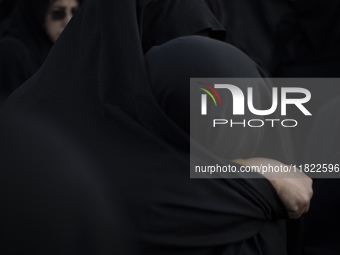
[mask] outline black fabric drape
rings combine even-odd
[[[23,0],[18,2],[17,6],[13,12],[11,17],[7,24],[7,27],[3,30],[3,35],[0,41],[0,93],[4,97],[6,97],[24,82],[41,66],[52,46],[52,44],[45,31],[44,24],[50,0]]]
[[[263,157],[276,159],[282,162],[292,162],[292,156],[287,149],[287,137],[283,129],[278,126],[274,127],[255,128],[239,126],[227,129],[216,129],[211,125],[197,129],[190,129],[190,124],[198,123],[190,112],[190,87],[188,83],[191,77],[238,78],[254,78],[257,82],[252,79],[243,79],[243,82],[238,81],[237,86],[245,91],[251,86],[254,90],[254,101],[259,109],[266,109],[270,107],[272,98],[271,93],[272,85],[261,76],[261,69],[247,56],[242,52],[229,44],[207,39],[203,37],[185,37],[160,46],[154,47],[146,54],[146,63],[151,83],[158,103],[169,117],[188,134],[194,139],[198,141],[207,149],[220,157],[229,159],[238,158]],[[264,121],[264,116],[255,116],[248,112],[238,119],[229,111],[233,106],[233,102],[226,94],[222,94],[221,99],[224,103],[222,116],[229,120],[240,121],[247,119],[260,118]],[[219,132],[219,135],[214,138],[208,134]],[[269,118],[277,118],[276,115]]]
[[[304,162],[317,163],[324,163],[333,162],[333,159],[339,151],[340,149],[338,141],[339,141],[339,130],[340,120],[338,116],[333,113],[337,113],[339,108],[340,102],[340,96],[338,96],[323,105],[317,112],[312,127],[309,132],[308,142],[306,143],[304,157]]]
[[[339,26],[340,22],[339,16],[340,8],[339,2],[335,1],[330,1],[326,2],[319,0],[306,1],[270,0],[255,1],[247,0],[206,0],[213,13],[228,31],[228,35],[227,39],[229,42],[242,50],[258,63],[266,70],[268,75],[278,77],[339,77],[339,51],[337,46],[340,40]]]
[[[313,181],[315,193],[312,199],[311,204],[310,213],[305,216],[306,225],[305,250],[305,255],[323,254],[328,255],[339,254],[340,250],[340,246],[338,240],[339,235],[340,221],[338,216],[340,212],[340,194],[339,189],[340,179],[317,179]],[[304,153],[304,162],[308,163],[323,164],[335,164],[339,165],[340,161],[340,135],[339,131],[340,123],[340,119],[337,113],[340,106],[340,97],[338,96],[329,102],[321,107],[317,114],[309,134]]]
[[[18,0],[2,0],[4,1],[0,1],[0,36],[2,35],[3,31],[7,25],[10,16]]]
[[[86,144],[84,140],[80,141],[71,136],[67,130],[58,125],[46,116],[33,115],[28,116],[20,115],[14,116],[0,116],[0,196],[2,211],[2,217],[0,221],[0,234],[1,240],[0,253],[9,255],[22,254],[120,254],[124,255],[131,254],[125,237],[130,232],[129,223],[122,213],[118,200],[118,196],[108,192],[115,186],[111,179],[108,183],[103,175],[104,169],[102,162],[95,160],[96,156],[95,150],[91,149],[96,147],[97,143]],[[98,135],[92,137],[99,140]],[[91,126],[91,129],[96,130],[95,126]]]
[[[228,41],[245,52],[263,68],[270,77],[339,77],[340,64],[339,53],[339,42],[340,10],[338,1],[328,1],[314,0],[310,1],[266,0],[257,1],[247,0],[206,0],[219,21],[224,25],[228,33]],[[337,216],[338,210],[337,180],[314,180],[314,190],[315,194],[311,202],[310,212],[306,216],[306,230],[302,232],[306,234],[305,254],[335,254],[340,253],[332,248],[338,244],[335,238],[339,236],[338,226],[339,221]],[[319,113],[314,123],[307,121],[299,123],[299,127],[292,132],[296,157],[300,162],[309,163],[338,163],[335,148],[338,148],[338,125],[335,124],[334,115],[330,116],[330,112],[337,113],[336,107],[328,107],[329,113],[324,109]],[[324,102],[328,102],[334,97],[340,94],[340,86],[326,87],[320,86],[307,87],[312,93],[313,101],[311,105],[313,116]]]
[[[88,0],[74,17],[56,43],[41,69],[12,95],[5,106],[5,112],[19,112],[26,115],[35,114],[46,114],[65,127],[76,136],[86,140],[93,136],[85,123],[92,121],[102,123],[109,132],[104,144],[98,144],[98,153],[110,171],[105,172],[107,180],[114,180],[122,200],[127,216],[135,229],[133,233],[136,243],[130,243],[132,247],[143,254],[271,254],[285,254],[285,229],[280,220],[287,217],[285,210],[277,194],[271,184],[266,179],[221,179],[201,180],[189,178],[189,136],[171,121],[155,99],[149,79],[143,52],[149,47],[178,36],[195,34],[203,30],[217,30],[217,25],[210,11],[202,1],[150,1],[125,0],[121,1],[99,0]],[[149,18],[157,22],[160,17],[148,16],[147,8],[151,8],[154,3],[160,13],[164,5],[171,14],[161,17],[167,19],[161,36],[153,32],[147,33],[144,24],[150,24]],[[199,5],[199,11],[190,13],[192,5]],[[221,164],[227,161],[223,159],[218,160]]]
[[[281,20],[291,13],[290,7],[292,2],[285,0],[265,1],[237,0],[206,0],[213,13],[225,28],[227,32],[227,36],[226,41],[240,49],[245,53],[265,70],[266,75],[270,75],[274,63],[275,43],[275,32]]]
[[[162,44],[176,37],[183,36],[190,34],[195,34],[207,30],[207,34],[212,38],[221,39],[221,40],[225,38],[225,33],[223,27],[206,7],[204,1],[193,2],[187,1],[180,2],[180,1],[173,2],[169,1],[155,1],[155,3],[147,6],[143,15],[147,18],[143,20],[142,35],[142,42],[144,51],[146,51],[152,46]],[[183,8],[191,11],[189,12],[178,12]],[[201,20],[203,16],[205,20]],[[181,25],[185,23],[185,26]]]

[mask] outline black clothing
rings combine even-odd
[[[305,216],[306,227],[305,248],[305,254],[308,255],[320,254],[331,255],[340,253],[340,245],[338,240],[340,225],[339,215],[340,211],[340,191],[339,189],[340,179],[316,179],[314,182],[314,194],[311,203],[310,213]],[[331,164],[339,166],[340,160],[340,119],[338,115],[340,104],[340,97],[338,96],[320,108],[317,114],[309,135],[304,152],[304,162],[318,164]]]
[[[142,44],[145,53],[152,46],[159,45],[177,37],[184,36],[190,34],[196,34],[206,30],[210,37],[223,40],[225,37],[225,31],[221,25],[207,8],[203,0],[195,3],[177,1],[173,2],[169,1],[156,1],[152,4],[147,6],[143,15],[143,16],[148,18],[143,19],[142,36]],[[191,12],[180,12],[177,10],[190,8]],[[205,15],[203,24],[201,15]],[[181,24],[187,24],[184,26]]]
[[[266,73],[269,77],[273,67],[275,48],[275,37],[274,33],[280,22],[280,20],[290,13],[291,2],[286,0],[266,1],[236,0],[206,0],[210,8],[217,18],[227,31],[226,41],[235,46],[244,52],[260,66]]]
[[[268,77],[285,77],[289,78],[296,77],[340,77],[340,51],[338,46],[340,42],[340,3],[336,1],[328,1],[314,0],[310,1],[270,0],[255,1],[249,0],[206,0],[212,11],[227,30],[227,36],[226,41],[237,47],[243,51],[263,68]],[[301,162],[307,131],[312,123],[307,120],[300,123],[292,132],[294,146],[297,162]],[[308,87],[307,83],[305,87],[312,92],[314,104],[310,108],[315,112],[321,105],[340,93],[340,86],[336,86],[332,91],[323,89],[323,87]],[[294,118],[293,114],[288,117]]]
[[[18,1],[19,0],[3,0],[1,1],[0,2],[0,23],[9,16],[14,8]]]
[[[126,210],[126,214],[134,229],[133,233],[135,239],[130,241],[130,246],[136,250],[134,254],[281,254],[285,254],[285,228],[283,219],[287,218],[287,213],[272,185],[265,179],[189,179],[189,136],[173,122],[159,105],[152,90],[143,53],[156,44],[160,44],[179,36],[195,34],[208,30],[214,35],[214,31],[219,30],[218,24],[203,1],[193,0],[144,1],[128,0],[121,1],[101,0],[88,0],[71,21],[52,49],[42,68],[10,97],[5,106],[6,112],[35,113],[46,114],[56,122],[64,126],[75,136],[85,140],[90,139],[93,135],[87,125],[88,121],[99,122],[109,131],[103,144],[97,146],[98,153],[109,171],[103,173],[108,181],[119,180],[114,182],[123,202],[122,207]],[[160,24],[157,19],[164,19],[165,27],[161,28],[162,34],[148,30],[143,24]],[[169,15],[157,17],[157,12],[169,10]],[[220,158],[221,165],[229,161]],[[191,11],[194,6],[196,12]]]
[[[3,0],[1,1],[0,2],[0,36],[2,35],[3,31],[7,25],[9,21],[10,17],[10,15],[12,12],[15,6],[18,1],[16,0]]]
[[[190,94],[190,87],[188,83],[191,77],[238,78],[255,78],[253,79],[234,80],[239,88],[245,93],[250,85],[254,91],[254,101],[258,104],[257,109],[267,109],[272,102],[272,85],[261,77],[261,69],[242,52],[236,48],[228,44],[214,40],[210,40],[203,37],[184,37],[153,48],[146,54],[145,58],[151,84],[157,101],[167,115],[192,138],[199,142],[207,149],[220,157],[229,159],[259,157],[271,158],[288,163],[292,161],[292,156],[287,149],[287,136],[279,126],[258,128],[245,127],[241,125],[230,128],[217,131],[212,125],[202,126],[198,129],[190,129],[190,125],[196,125],[194,107],[188,98],[195,95]],[[277,116],[258,116],[247,112],[238,119],[229,112],[233,107],[233,103],[228,94],[221,92],[220,96],[223,103],[223,107],[220,114],[227,119],[237,121],[256,119],[277,118]],[[220,132],[216,137],[208,135],[215,132]]]
[[[340,3],[336,1],[328,1],[314,0],[310,1],[304,0],[297,1],[283,0],[264,0],[260,1],[242,0],[206,0],[212,11],[227,31],[227,41],[244,51],[248,55],[262,67],[270,77],[339,77],[339,51],[338,46],[340,42],[340,34],[339,30],[340,22]]]
[[[3,36],[0,41],[0,95],[6,97],[11,93],[36,72],[43,63],[49,51],[53,44],[52,43],[46,34],[44,26],[46,15],[50,1],[48,0],[25,0],[18,3],[17,7],[14,11],[7,27],[3,32]]]
[[[304,156],[304,161],[311,163],[328,163],[332,162],[335,163],[334,159],[340,150],[339,141],[339,131],[340,119],[336,113],[338,113],[340,102],[340,96],[337,96],[322,106],[316,114],[314,122],[310,130],[308,140],[306,144]]]
[[[247,0],[206,0],[219,21],[223,24],[227,31],[227,41],[244,51],[265,70],[268,76],[275,77],[328,77],[339,77],[340,73],[339,43],[340,39],[340,3],[336,1],[328,1],[314,0],[310,1],[268,0],[257,1]],[[338,245],[339,229],[339,211],[338,207],[339,201],[337,188],[339,180],[314,180],[314,195],[311,202],[310,212],[305,215],[305,254],[339,254],[338,250],[333,248]],[[313,125],[312,120],[300,122],[298,127],[292,131],[295,154],[299,162],[308,163],[339,163],[338,145],[339,130],[338,125],[334,125],[334,114],[330,117],[324,108],[318,115]],[[311,91],[313,100],[310,106],[313,116],[324,103],[329,101],[334,97],[340,94],[340,87],[336,83],[331,89],[328,85],[326,89],[320,83],[320,87],[306,87]],[[336,114],[339,108],[333,107],[331,111]],[[313,128],[310,134],[312,124]]]
[[[95,151],[89,148],[96,148],[97,143],[86,144],[75,139],[60,125],[50,121],[47,116],[0,116],[0,193],[1,207],[0,234],[1,240],[0,253],[9,255],[24,254],[90,254],[118,254],[125,255],[129,254],[129,247],[125,242],[125,236],[130,232],[129,225],[124,216],[119,205],[117,196],[107,190],[114,190],[114,180],[107,181],[102,175],[103,169],[102,164],[95,160]],[[95,134],[94,138],[100,140],[101,138]]]

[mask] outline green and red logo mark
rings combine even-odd
[[[205,92],[211,97],[215,104],[216,107],[217,105],[217,104],[216,100],[214,96],[208,89],[209,89],[215,94],[219,101],[222,107],[222,102],[220,97],[216,90],[214,88],[207,84],[200,82],[196,82],[207,87],[207,89],[205,88],[200,87],[199,89]],[[207,113],[207,96],[206,94],[202,94],[201,97],[202,104],[201,113],[202,115],[206,115]]]

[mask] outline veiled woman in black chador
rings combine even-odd
[[[180,79],[180,84],[184,84],[191,71],[199,70],[203,66],[210,67],[204,75],[222,75],[250,77],[260,77],[257,66],[243,54],[236,49],[221,42],[199,36],[184,37],[188,35],[204,35],[217,39],[223,37],[224,31],[203,1],[197,0],[126,0],[122,1],[102,0],[88,0],[67,27],[51,51],[43,67],[11,96],[5,106],[5,111],[46,116],[67,129],[79,139],[87,140],[97,135],[87,128],[89,122],[100,123],[108,133],[105,141],[98,142],[97,153],[108,169],[102,174],[114,183],[122,199],[122,206],[134,229],[130,243],[136,254],[286,254],[286,236],[284,219],[288,218],[289,206],[282,200],[272,184],[266,179],[189,179],[189,136],[182,124],[172,116],[166,103],[168,98],[154,88],[159,87],[157,75],[164,74],[164,67],[170,62],[184,68],[187,63],[199,65],[197,70],[193,65]],[[254,149],[243,157],[259,156],[256,149],[258,144],[248,142]],[[225,158],[216,158],[220,164],[238,165]],[[221,55],[227,63],[225,69],[215,48],[222,50]],[[214,155],[198,145],[200,151],[216,159]],[[200,56],[201,51],[207,52],[201,56],[208,56],[206,64]],[[175,68],[169,66],[168,70],[177,75]],[[216,58],[217,69],[210,66]],[[247,137],[259,142],[259,135],[253,137]],[[307,207],[302,207],[298,214],[303,213]],[[170,88],[170,98],[174,95]]]
[[[11,16],[6,23],[0,41],[0,97],[5,98],[35,73],[43,63],[49,52],[53,44],[59,36],[73,15],[80,7],[82,0],[18,0]]]

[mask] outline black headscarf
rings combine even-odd
[[[47,12],[49,7],[53,0],[19,0],[16,7],[7,23],[0,41],[0,57],[2,60],[0,63],[0,96],[6,97],[18,87],[35,73],[42,64],[47,56],[53,44],[46,32],[45,25]],[[79,0],[79,5],[81,5],[84,1]]]
[[[4,35],[11,36],[19,40],[25,44],[29,48],[32,53],[32,56],[34,60],[33,63],[38,63],[42,64],[43,61],[46,57],[52,45],[52,43],[46,34],[44,26],[47,12],[52,0],[28,0],[24,1],[19,1],[17,8],[16,8],[14,16],[8,28],[5,30]]]
[[[257,128],[245,127],[241,125],[230,128],[215,128],[210,124],[205,126],[197,119],[200,114],[200,110],[195,111],[188,98],[196,96],[190,93],[190,87],[187,82],[192,77],[237,78],[229,81],[235,83],[245,94],[248,87],[254,87],[254,100],[258,104],[257,109],[268,109],[271,104],[271,92],[272,86],[269,80],[261,78],[261,69],[241,51],[231,45],[218,41],[196,36],[197,37],[184,37],[151,49],[145,56],[149,75],[156,99],[166,114],[192,138],[201,143],[206,149],[223,158],[241,158],[260,157],[273,158],[288,163],[292,160],[287,150],[286,139],[283,129],[278,126]],[[267,118],[277,118],[277,116],[258,116],[246,111],[244,116],[233,116],[230,111],[233,107],[233,101],[228,94],[222,92],[220,96],[223,106],[221,116],[229,121],[241,122],[245,119],[259,119],[263,121]],[[201,124],[199,128],[189,128]],[[215,136],[209,134],[219,133]],[[196,98],[200,98],[199,92]],[[213,107],[213,101],[209,107]]]
[[[29,0],[25,1],[21,0],[18,4],[11,17],[0,41],[0,55],[2,60],[0,63],[0,94],[6,97],[25,81],[41,66],[53,44],[46,33],[44,28],[45,20],[50,0],[37,0],[39,1]]]
[[[154,1],[154,3],[147,6],[143,15],[148,18],[143,20],[142,35],[142,42],[144,51],[146,51],[152,46],[159,45],[177,37],[184,36],[190,34],[198,34],[205,33],[213,38],[224,40],[225,34],[221,25],[207,8],[204,1],[193,2],[189,1],[177,1],[173,2],[169,1]],[[178,12],[181,8],[191,10],[188,12]],[[204,21],[202,21],[202,16],[204,16]]]
[[[117,184],[128,216],[135,229],[134,236],[140,246],[130,245],[145,254],[258,254],[262,252],[266,254],[285,254],[285,233],[281,223],[277,221],[287,216],[282,204],[272,185],[266,179],[220,179],[198,180],[189,178],[189,136],[173,123],[161,108],[156,100],[150,83],[143,53],[153,44],[188,34],[195,34],[207,29],[213,32],[218,23],[204,4],[196,0],[146,1],[126,0],[122,1],[100,0],[88,0],[74,17],[56,43],[41,69],[9,98],[5,110],[9,112],[18,111],[27,115],[34,113],[46,114],[57,123],[66,127],[77,136],[86,139],[93,137],[86,124],[88,120],[102,123],[109,132],[105,141],[101,141],[96,148],[110,171],[105,173],[108,180],[112,179],[121,180]],[[175,7],[166,9],[173,12],[162,31],[165,35],[159,35],[154,33],[146,34],[144,24],[151,24],[145,10],[156,3],[158,7],[155,12],[162,10],[162,4]],[[191,7],[197,4],[197,12],[191,12]],[[227,161],[220,159],[221,165]]]

